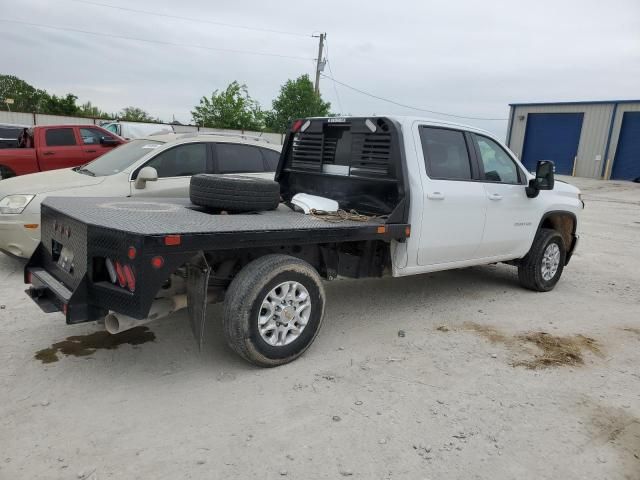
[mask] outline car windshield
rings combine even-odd
[[[161,146],[164,142],[145,140],[140,139],[132,141],[117,147],[93,161],[85,165],[78,170],[81,173],[85,173],[94,176],[106,176],[118,173],[126,169],[148,153]]]

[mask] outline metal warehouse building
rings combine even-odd
[[[634,180],[640,177],[640,100],[619,100],[613,101],[564,102],[560,103],[523,103],[511,104],[507,140],[508,146],[522,161],[527,168],[533,171],[538,160],[554,160],[556,167],[556,173],[595,178]]]

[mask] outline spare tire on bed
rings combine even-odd
[[[280,187],[278,183],[272,180],[247,176],[235,175],[199,174],[192,177],[190,183],[190,199],[193,204],[217,210],[223,210],[233,212],[263,211],[276,209],[280,201]]]

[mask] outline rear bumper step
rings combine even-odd
[[[66,323],[70,324],[96,320],[105,316],[107,311],[97,307],[89,305],[77,298],[77,295],[44,269],[39,267],[27,267],[25,274],[25,279],[32,285],[25,291],[39,307],[46,313],[61,312],[65,315]]]

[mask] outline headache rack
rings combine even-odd
[[[338,117],[301,120],[295,121],[285,139],[282,156],[275,179],[281,183],[283,200],[288,201],[297,193],[306,193],[334,199],[346,210],[354,209],[368,215],[388,216],[391,222],[405,222],[408,215],[408,203],[406,169],[403,161],[400,128],[394,120],[384,117],[368,117],[343,119]]]

